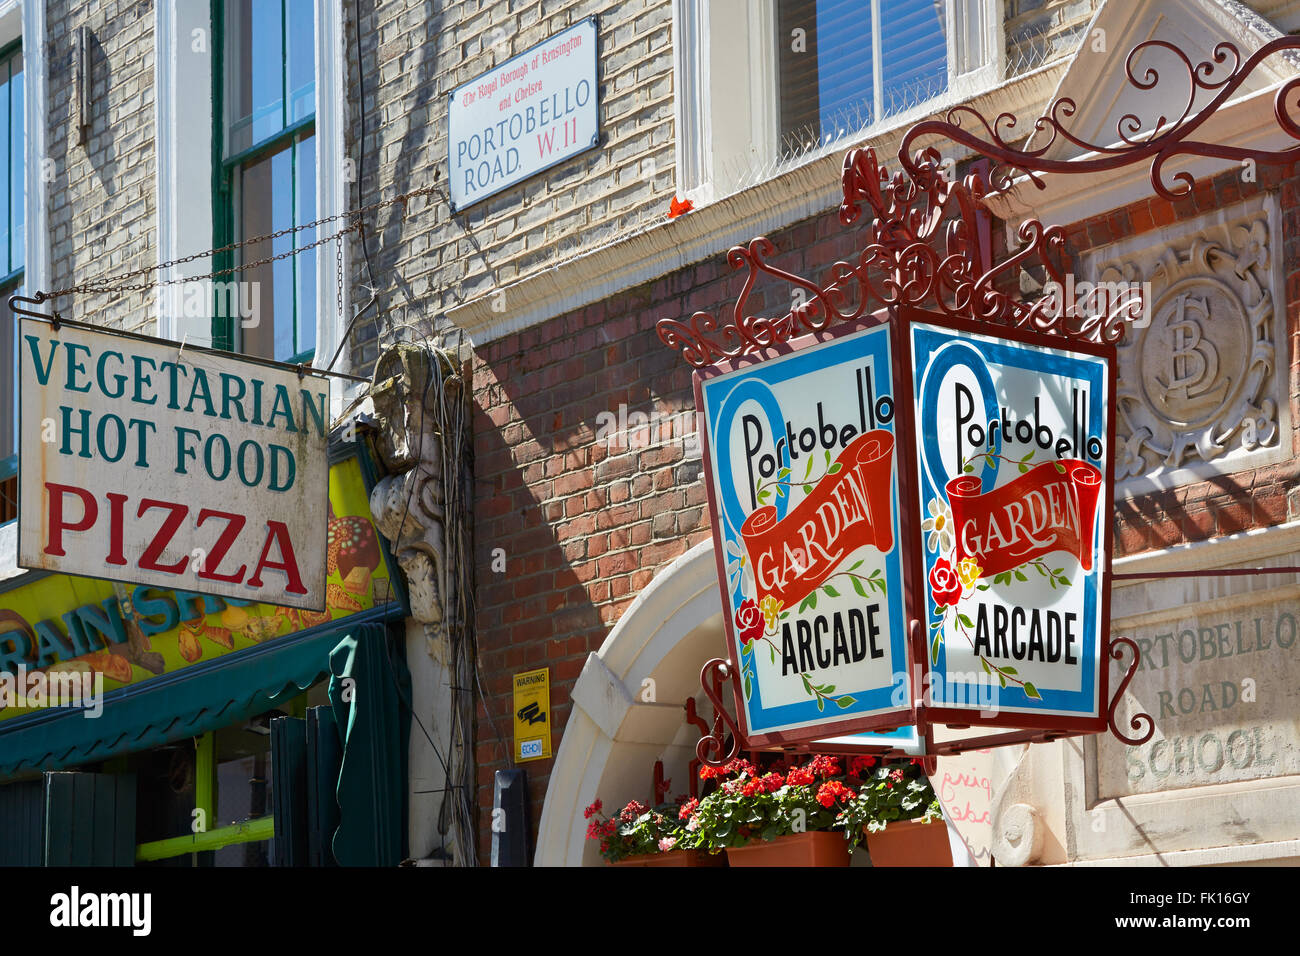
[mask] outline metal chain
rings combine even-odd
[[[403,204],[403,219],[410,198],[432,194],[438,188],[434,183],[363,207],[271,233],[246,239],[218,248],[145,267],[118,276],[89,281],[66,288],[39,294],[40,301],[46,301],[80,293],[93,294],[138,291],[185,282],[194,282],[226,276],[290,257],[335,240],[339,242],[339,307],[342,312],[342,238],[350,232],[364,230],[363,215],[399,203]],[[126,280],[163,271],[175,266],[258,243],[272,240],[343,219],[356,219],[343,228],[304,246],[293,248],[286,252],[201,275],[180,277],[143,283],[127,284]]]
[[[343,263],[343,241],[340,235],[336,241],[337,279],[337,311],[336,315],[341,319],[343,315],[344,266]]]

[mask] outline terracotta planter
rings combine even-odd
[[[915,820],[890,823],[883,831],[867,833],[867,848],[873,866],[953,866],[946,824],[940,819],[927,824]]]
[[[731,867],[755,866],[775,866],[798,867],[825,866],[848,867],[850,859],[848,844],[843,833],[838,831],[814,831],[783,836],[770,841],[756,840],[740,847],[728,848],[726,852]]]
[[[728,865],[723,854],[709,855],[707,851],[691,849],[671,851],[666,853],[649,853],[634,856],[609,864],[621,867],[720,867]]]

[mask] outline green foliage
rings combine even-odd
[[[845,830],[846,838],[853,842],[860,840],[865,830],[872,832],[883,830],[891,822],[919,819],[926,823],[941,819],[942,811],[930,783],[919,766],[909,763],[884,764],[865,773],[858,787],[858,794],[838,815],[837,824]]]
[[[801,832],[842,831],[852,846],[862,842],[869,830],[881,830],[891,821],[916,819],[933,820],[942,815],[933,791],[920,766],[909,761],[880,765],[876,758],[821,757],[785,771],[761,771],[746,761],[736,760],[723,771],[701,774],[719,777],[718,787],[701,800],[686,826],[695,847],[714,853],[761,839],[766,841]]]
[[[715,853],[729,847],[737,847],[758,839],[769,841],[792,833],[834,829],[836,810],[822,807],[815,798],[816,787],[809,785],[794,786],[786,785],[770,793],[760,793],[750,796],[727,792],[720,788],[701,801],[695,817],[698,828],[694,833],[699,847]]]
[[[588,817],[595,817],[588,831],[588,839],[599,839],[601,856],[611,863],[639,855],[663,852],[659,845],[664,838],[674,840],[672,850],[695,848],[697,841],[696,834],[688,831],[679,816],[679,806],[667,804],[652,808],[633,802],[609,819],[592,812],[600,802],[588,809]]]

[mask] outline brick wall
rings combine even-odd
[[[694,431],[690,366],[656,337],[655,321],[703,310],[715,312],[737,296],[744,278],[719,256],[477,349],[474,365],[475,423],[475,532],[478,584],[477,640],[488,702],[479,707],[477,752],[481,853],[487,859],[494,771],[508,767],[505,749],[492,732],[511,733],[511,673],[534,667],[550,666],[553,745],[557,752],[571,708],[570,692],[588,654],[599,647],[632,601],[667,564],[711,534],[699,451],[687,458],[684,441],[666,441],[625,449],[597,440],[602,412],[617,415],[621,403],[631,412],[658,414],[662,437],[681,436],[683,420]],[[781,254],[769,260],[779,267],[828,281],[825,267],[865,244],[862,229],[843,229],[834,210],[770,235]],[[537,826],[549,778],[550,760],[527,763],[533,832]],[[763,314],[789,308],[790,289],[761,284],[749,302]],[[507,558],[504,574],[489,571],[497,547]]]
[[[436,4],[364,1],[361,5],[360,59],[365,76],[366,148],[362,194],[365,203],[431,183],[436,170],[445,191],[448,172],[447,96],[451,90],[590,15],[599,15],[598,62],[600,146],[453,215],[445,194],[412,202],[406,219],[395,209],[375,223],[370,249],[374,272],[405,277],[380,305],[399,321],[409,321],[427,332],[438,314],[666,214],[675,186],[670,0],[523,0],[477,0]],[[359,162],[360,96],[353,3],[345,3],[349,117],[346,155]],[[359,329],[353,356],[358,367],[369,368],[378,353],[374,327]],[[359,243],[351,247],[354,284],[367,281]]]
[[[734,300],[743,279],[719,256],[477,350],[474,372],[476,408],[476,545],[479,573],[478,641],[488,700],[480,709],[477,752],[482,853],[488,853],[493,772],[507,766],[503,746],[494,738],[488,715],[505,734],[510,732],[510,674],[529,667],[551,666],[553,743],[557,751],[571,706],[570,692],[588,654],[598,648],[634,597],[672,560],[709,535],[709,518],[699,459],[685,457],[681,442],[619,452],[596,440],[598,414],[617,411],[620,404],[670,420],[694,409],[688,366],[657,339],[654,321],[717,308]],[[1289,462],[1120,501],[1115,513],[1116,556],[1278,523],[1297,516],[1299,466]],[[1300,296],[1300,180],[1261,169],[1257,185],[1243,184],[1235,172],[1198,183],[1190,198],[1174,202],[1153,198],[1067,226],[1067,252],[1072,255],[1240,200],[1255,190],[1282,190],[1289,337],[1296,337]],[[843,229],[832,211],[770,235],[782,253],[772,260],[776,266],[825,282],[827,264],[850,255],[865,242],[860,229]],[[548,783],[549,761],[527,764],[534,834]],[[760,285],[752,305],[765,315],[788,308],[788,289]],[[488,573],[495,547],[505,550],[506,573]],[[1291,359],[1291,394],[1300,394],[1300,375]],[[1295,451],[1300,434],[1282,437]],[[998,248],[1006,230],[993,229]]]
[[[49,159],[52,178],[46,186],[51,253],[50,283],[57,289],[107,275],[114,275],[157,264],[154,76],[154,8],[150,0],[103,2],[52,0],[46,4],[48,83],[47,157],[28,156],[29,164]],[[79,295],[59,304],[72,317],[135,331],[151,332],[151,300],[142,294]],[[74,61],[74,32],[82,24],[91,28],[91,86],[87,141],[79,146]]]

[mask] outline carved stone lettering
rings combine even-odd
[[[1142,663],[1116,715],[1123,727],[1131,714],[1141,710],[1154,716],[1157,730],[1150,742],[1131,748],[1107,734],[1097,737],[1097,780],[1100,799],[1300,773],[1300,730],[1295,717],[1300,704],[1300,599],[1263,596],[1255,603],[1236,602],[1224,610],[1213,610],[1214,604],[1189,605],[1188,610],[1171,612],[1135,627],[1116,627],[1116,633],[1136,640],[1142,653]]]

